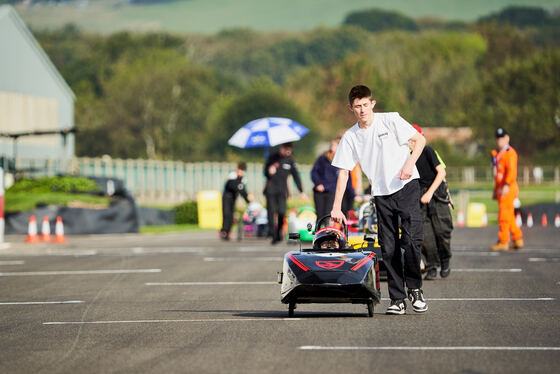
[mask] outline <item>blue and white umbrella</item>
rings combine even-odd
[[[287,118],[275,117],[266,117],[249,122],[236,132],[228,141],[229,145],[241,148],[264,147],[272,147],[281,144],[300,140],[303,136],[309,132],[309,129],[299,123]]]

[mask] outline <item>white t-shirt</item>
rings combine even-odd
[[[333,166],[343,169],[352,170],[358,162],[369,180],[372,187],[372,195],[377,196],[388,195],[398,191],[411,180],[419,178],[419,173],[414,165],[412,177],[407,180],[400,180],[398,174],[410,156],[410,150],[407,141],[418,132],[396,112],[389,113],[375,113],[373,124],[365,130],[360,129],[357,123],[344,133],[332,162]]]

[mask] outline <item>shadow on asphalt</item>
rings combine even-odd
[[[288,317],[288,311],[244,310],[194,310],[180,309],[178,310],[161,310],[165,313],[227,313],[234,317],[259,318],[268,318],[275,319]],[[367,312],[361,313],[331,312],[296,312],[295,314],[297,318],[330,318],[353,317],[367,317]]]

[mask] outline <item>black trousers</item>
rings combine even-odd
[[[318,220],[331,213],[334,200],[334,193],[330,192],[322,192],[314,191],[314,200],[317,218]]]
[[[225,193],[227,194],[223,194],[222,201],[222,216],[223,220],[221,232],[229,233],[233,224],[234,216],[234,211],[235,201],[234,197],[230,194]]]
[[[275,240],[281,240],[282,236],[283,223],[286,211],[286,202],[287,196],[283,193],[266,193],[267,206],[268,220],[269,229],[268,234]],[[277,225],[275,225],[274,215],[277,214]]]
[[[447,267],[451,257],[451,235],[453,228],[452,217],[448,204],[438,201],[433,197],[429,204],[421,204],[421,209],[423,217],[423,222],[424,240],[422,246],[422,251],[426,257],[426,270],[437,268],[438,266]],[[426,188],[421,191],[425,192]]]
[[[417,179],[408,183],[400,190],[390,195],[382,196],[375,196],[375,201],[378,218],[378,224],[379,242],[381,246],[384,264],[387,270],[388,284],[388,290],[391,300],[406,299],[405,284],[408,289],[422,288],[422,277],[420,266],[423,235],[422,217],[419,204],[420,190]],[[402,230],[399,238],[399,217]],[[401,249],[405,251],[403,257]]]

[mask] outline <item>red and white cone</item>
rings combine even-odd
[[[457,226],[459,227],[463,227],[465,224],[465,218],[462,210],[460,209],[459,208],[457,215]]]
[[[541,222],[541,226],[543,227],[547,227],[548,223],[546,214],[544,212],[542,215]]]
[[[518,227],[522,227],[522,218],[520,212],[518,212],[516,216],[516,223]]]
[[[64,235],[64,231],[62,217],[58,216],[56,221],[55,230],[55,237],[54,242],[59,243],[67,243],[67,240]]]
[[[560,228],[560,214],[556,214],[554,222],[554,226],[557,228]]]
[[[44,216],[42,223],[41,234],[41,241],[46,242],[50,242],[51,240],[50,222],[47,216]]]
[[[40,240],[38,235],[36,218],[33,214],[30,218],[28,225],[28,233],[27,237],[25,241],[27,243],[38,243]]]
[[[484,213],[482,217],[482,221],[481,223],[482,227],[487,227],[488,223],[487,213]]]
[[[527,220],[527,227],[531,228],[533,225],[533,218],[532,213],[528,213]]]

